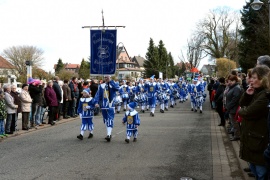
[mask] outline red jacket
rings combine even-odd
[[[53,88],[49,86],[48,85],[45,89],[44,95],[46,100],[47,105],[50,106],[58,106],[58,103],[56,94]]]

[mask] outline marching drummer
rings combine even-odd
[[[129,95],[130,91],[129,87],[126,83],[126,80],[123,80],[122,84],[123,83],[119,90],[119,92],[121,96],[123,104],[124,110],[125,111],[126,111],[128,100],[129,102]],[[116,110],[120,112],[121,107],[120,105],[120,109]]]
[[[145,112],[146,101],[147,99],[145,93],[145,85],[142,78],[139,81],[138,85],[136,87],[136,93],[139,105],[140,107],[141,105],[141,112],[145,113],[143,112]]]

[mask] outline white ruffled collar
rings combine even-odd
[[[137,114],[138,112],[135,110],[131,111],[133,112],[127,111],[126,112],[127,117],[128,115],[133,116]]]

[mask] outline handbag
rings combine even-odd
[[[239,114],[239,111],[241,108],[239,105],[236,111],[235,117],[234,118],[237,122],[241,123],[242,122],[242,118]]]

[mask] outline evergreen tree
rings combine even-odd
[[[88,79],[90,76],[90,62],[84,61],[86,60],[82,59],[79,71],[78,73],[80,78],[84,79]]]
[[[59,59],[56,66],[55,71],[56,75],[57,74],[63,69],[64,69],[64,65],[61,58],[59,58]]]
[[[169,74],[168,78],[174,78],[174,77],[176,74],[176,69],[174,63],[173,56],[172,58],[171,52],[169,52],[168,56],[168,60],[169,64],[168,62],[169,73],[168,76]]]
[[[154,42],[152,38],[150,38],[148,50],[146,54],[146,60],[145,60],[143,65],[145,69],[145,78],[148,78],[152,76],[153,75],[155,75],[155,77],[158,77],[158,71],[157,67],[158,61],[158,50],[155,46]]]
[[[268,14],[268,5],[267,0],[263,0],[264,4],[260,10],[256,11],[252,9],[250,5],[251,3],[250,2],[246,2],[246,4],[241,12],[242,16],[241,21],[242,21],[243,29],[239,31],[239,32],[241,36],[241,40],[239,43],[239,63],[243,70],[243,72],[246,72],[248,68],[253,68],[256,63],[257,58],[262,55],[269,54],[270,54],[269,47],[269,38],[268,36],[269,32],[269,28],[268,21],[269,23]]]
[[[158,70],[158,72],[163,72],[164,78],[166,77],[167,79],[170,75],[171,71],[168,66],[170,65],[169,59],[168,56],[167,51],[164,44],[162,40],[159,41],[158,50],[158,64],[156,66]]]

